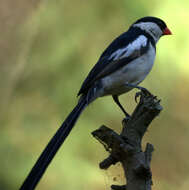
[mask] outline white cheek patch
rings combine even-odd
[[[145,47],[147,44],[147,39],[144,35],[140,35],[140,36],[127,46],[114,52],[110,57],[109,59],[112,59],[113,57],[113,60],[122,59],[120,58],[128,57],[134,53],[136,51],[141,49],[141,47]]]
[[[156,23],[150,22],[143,22],[135,24],[132,26],[137,27],[147,32],[148,33],[150,33],[153,37],[156,42],[158,41],[162,34],[162,30],[160,28]]]

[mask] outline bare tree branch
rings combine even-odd
[[[98,130],[95,130],[92,134],[99,142],[103,144],[105,148],[110,154],[107,158],[103,161],[99,165],[101,169],[108,169],[112,164],[116,164],[117,162],[121,162],[125,175],[127,184],[120,186],[116,185],[112,185],[111,188],[115,190],[151,190],[152,180],[152,175],[150,167],[150,163],[152,158],[152,153],[154,149],[152,144],[147,143],[146,147],[144,151],[142,151],[142,139],[150,124],[155,117],[159,114],[162,109],[160,102],[156,97],[151,94],[145,94],[144,92],[140,92],[140,100],[137,106],[129,119],[124,119],[122,123],[123,127],[120,135],[115,132],[111,129],[105,126],[101,126]]]

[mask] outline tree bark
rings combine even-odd
[[[152,144],[147,143],[144,151],[142,151],[142,139],[150,124],[155,117],[159,114],[162,109],[160,102],[156,97],[148,93],[140,92],[140,100],[134,111],[129,119],[124,119],[122,123],[123,126],[121,134],[118,134],[111,129],[105,126],[102,126],[98,129],[92,132],[92,134],[99,142],[103,144],[106,150],[110,153],[109,157],[102,161],[99,165],[101,169],[108,169],[112,164],[116,164],[117,162],[121,162],[125,174],[126,180],[126,185],[112,185],[111,188],[117,190],[151,190],[152,180],[152,175],[150,165],[152,154],[154,149]],[[138,93],[136,97],[139,95]]]

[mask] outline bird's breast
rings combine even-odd
[[[127,92],[132,89],[126,86],[127,83],[132,84],[138,85],[139,83],[143,81],[148,74],[152,68],[154,62],[155,56],[155,50],[151,45],[148,50],[145,54],[134,60],[129,63],[126,63],[126,65],[114,72],[110,75],[103,78],[102,81],[102,85],[104,90],[104,94],[102,95],[119,95],[123,93]]]

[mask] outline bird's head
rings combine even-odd
[[[135,22],[132,26],[133,27],[137,27],[143,30],[148,33],[153,37],[156,42],[158,41],[161,36],[166,35],[170,35],[172,34],[170,30],[168,28],[165,22],[162,20],[156,17],[144,17],[140,19]]]

